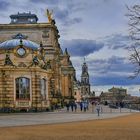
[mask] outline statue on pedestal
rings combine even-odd
[[[32,59],[32,64],[37,65],[39,64],[39,61],[37,56],[34,56],[33,61]]]
[[[45,61],[45,64],[42,68],[46,70],[51,69],[51,65],[50,61],[51,60],[47,61],[47,64]]]
[[[10,58],[9,54],[6,54],[5,63],[4,65],[7,65],[14,66],[14,65]]]

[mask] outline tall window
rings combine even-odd
[[[30,79],[28,78],[22,77],[18,77],[20,78],[16,78],[16,99],[30,99]]]
[[[46,98],[46,79],[41,79],[41,91],[42,99],[45,100]]]

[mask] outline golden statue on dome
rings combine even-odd
[[[49,23],[53,22],[52,21],[53,10],[50,12],[47,8],[46,13],[46,14],[48,18]]]

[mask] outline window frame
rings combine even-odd
[[[31,93],[30,89],[31,85],[30,82],[30,78],[26,77],[18,77],[16,78],[15,79],[15,99],[18,100],[31,100]],[[18,86],[20,87],[17,87]]]

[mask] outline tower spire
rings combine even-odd
[[[81,81],[81,90],[82,96],[87,96],[87,98],[90,94],[90,85],[89,80],[88,67],[85,60],[85,56],[84,58],[84,61],[82,67]]]
[[[84,63],[86,63],[86,60],[84,56]]]

